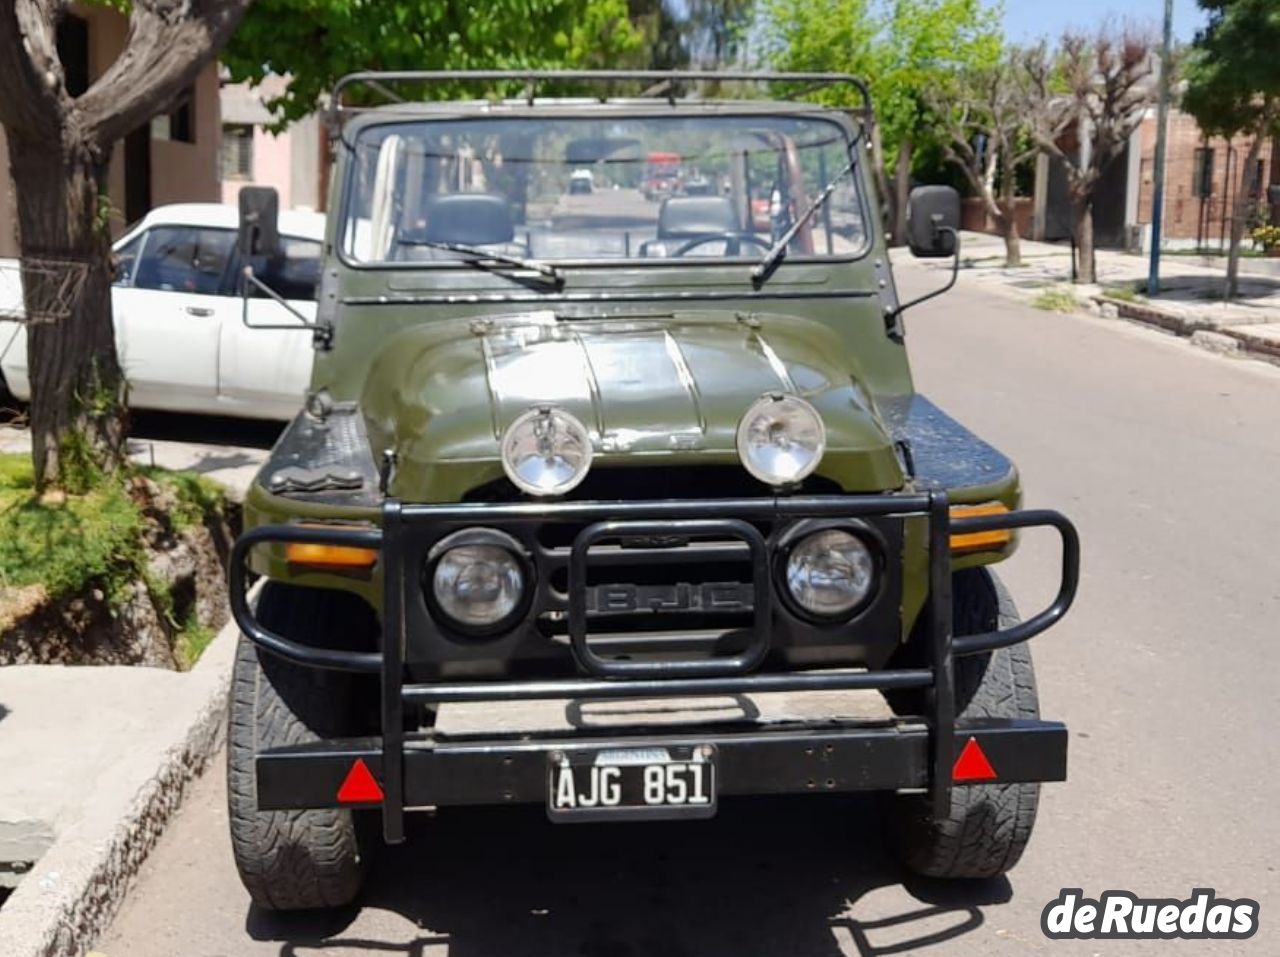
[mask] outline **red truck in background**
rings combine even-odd
[[[678,153],[668,152],[649,152],[646,157],[646,170],[641,185],[642,193],[647,200],[657,200],[676,193],[680,185],[682,172],[681,157]]]

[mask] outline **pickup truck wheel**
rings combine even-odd
[[[256,796],[255,753],[270,748],[311,742],[351,732],[350,675],[299,667],[260,650],[241,635],[233,670],[228,733],[228,800],[231,841],[238,872],[255,905],[270,910],[294,910],[339,907],[355,899],[363,879],[364,861],[352,811],[343,809],[259,811]],[[324,635],[339,635],[360,611],[359,600],[342,593],[267,583],[258,603],[257,617],[264,626],[277,633],[324,643]]]
[[[899,795],[890,799],[891,830],[899,859],[913,872],[929,877],[982,879],[1002,875],[1018,862],[1031,836],[1038,804],[1039,783],[963,785],[953,789],[951,815],[941,819],[934,818],[927,795]],[[1036,719],[1040,714],[1030,651],[1025,643],[982,655],[956,658],[955,669],[958,718],[988,717]],[[1008,628],[1020,620],[1012,599],[1000,581],[985,568],[958,572],[953,581],[954,631],[958,635]]]

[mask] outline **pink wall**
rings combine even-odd
[[[254,131],[253,148],[252,177],[248,179],[224,179],[221,185],[222,202],[233,204],[237,202],[240,188],[245,185],[272,186],[279,192],[280,209],[292,209],[291,137],[287,131],[277,135],[267,132],[262,126],[257,126]]]

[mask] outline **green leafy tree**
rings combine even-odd
[[[250,0],[134,0],[129,6],[129,27],[120,56],[84,91],[71,92],[57,46],[57,25],[70,5],[60,0],[3,0],[0,4],[0,122],[6,134],[10,171],[15,188],[32,394],[30,414],[36,488],[85,486],[98,474],[119,468],[125,456],[125,388],[114,341],[110,294],[112,271],[105,185],[113,145],[166,108],[216,56],[236,26]]]
[[[928,91],[962,70],[995,64],[1000,56],[999,8],[974,0],[761,0],[756,31],[761,36],[761,57],[773,68],[787,70],[830,70],[853,73],[868,80],[878,119],[873,136],[873,151],[878,183],[887,206],[891,233],[896,243],[905,235],[906,204],[914,157],[926,146],[940,145],[945,138],[929,105]],[[848,91],[835,90],[820,94],[831,105],[854,105]]]
[[[668,69],[696,66],[714,67],[731,60],[737,52],[754,8],[754,0],[629,0],[630,18],[644,38],[641,55],[636,65],[647,68]]]
[[[630,21],[626,0],[493,0],[480,4],[465,0],[257,0],[222,57],[234,80],[259,81],[271,72],[291,77],[284,95],[270,104],[283,123],[313,111],[341,75],[362,70],[439,70],[539,68],[557,66],[597,68],[630,63],[642,48],[644,37]],[[432,91],[445,96],[458,91],[439,85]]]
[[[1200,0],[1200,6],[1210,13],[1209,25],[1196,36],[1186,64],[1187,87],[1181,103],[1206,133],[1230,138],[1241,134],[1252,138],[1233,206],[1225,294],[1233,298],[1238,292],[1240,245],[1248,223],[1248,213],[1255,190],[1262,186],[1251,179],[1266,137],[1280,135],[1280,6],[1273,0]]]

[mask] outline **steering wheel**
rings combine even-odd
[[[672,252],[671,257],[683,257],[692,250],[706,244],[713,242],[725,242],[725,256],[737,256],[741,251],[741,246],[744,241],[759,247],[763,250],[769,250],[772,244],[750,233],[738,233],[726,232],[697,237],[686,242]]]

